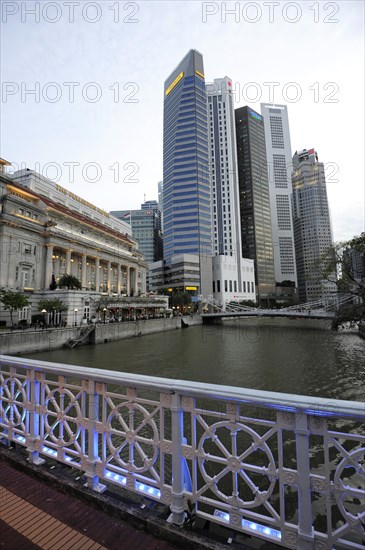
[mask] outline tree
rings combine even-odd
[[[29,306],[29,302],[28,298],[24,295],[18,292],[14,292],[10,290],[0,290],[0,300],[3,304],[5,310],[9,310],[11,319],[11,324],[13,327],[13,312],[23,308]]]
[[[44,309],[48,312],[54,311],[63,312],[68,310],[68,306],[61,300],[57,298],[53,299],[46,299],[39,301],[38,308],[40,312]]]
[[[54,274],[53,273],[52,278],[49,288],[51,290],[56,290],[58,285],[57,284]]]
[[[172,307],[179,308],[180,312],[184,314],[187,307],[191,304],[192,300],[191,296],[192,295],[187,292],[179,292],[172,294],[170,300],[170,307]]]
[[[72,275],[68,274],[65,274],[60,278],[59,283],[59,287],[67,287],[68,291],[70,289],[81,289],[81,283],[78,278]]]
[[[40,300],[38,304],[38,310],[40,311],[45,310],[49,313],[51,318],[48,322],[54,324],[55,314],[64,312],[68,310],[68,306],[61,300],[57,298],[52,299],[48,299]]]
[[[342,304],[336,311],[336,315],[332,323],[332,328],[335,330],[347,323],[353,324],[361,321],[365,319],[365,233],[361,234],[348,241],[337,243],[330,247],[326,252],[321,261],[322,265],[322,274],[324,279],[329,281],[335,283],[338,293],[352,295],[354,298],[353,303]],[[355,272],[352,257],[352,253],[356,253],[362,262],[362,272],[358,274]]]

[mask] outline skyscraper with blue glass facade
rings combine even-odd
[[[164,86],[164,124],[163,147],[163,172],[164,192],[163,201],[164,223],[164,259],[168,265],[174,255],[181,254],[212,255],[212,245],[211,189],[209,175],[208,140],[207,107],[203,61],[202,55],[195,50],[190,50],[184,58],[167,79]]]

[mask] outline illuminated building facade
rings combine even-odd
[[[69,322],[73,322],[75,310],[82,317],[89,319],[102,295],[109,296],[136,295],[146,292],[146,264],[131,233],[131,227],[53,182],[32,171],[22,170],[11,176],[1,173],[0,178],[0,232],[1,254],[0,287],[9,290],[26,292],[34,309],[40,298],[51,298],[49,289],[53,276],[57,284],[64,274],[76,276],[81,284],[81,290],[69,293],[70,301],[68,307]]]

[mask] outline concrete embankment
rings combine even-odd
[[[82,326],[80,327],[73,327],[38,330],[27,330],[21,331],[0,333],[0,354],[16,355],[41,351],[53,350],[61,348],[69,341],[78,341],[86,327]],[[153,319],[119,323],[95,324],[95,331],[91,332],[88,339],[90,343],[99,344],[139,336],[172,330],[181,329],[181,318],[166,318],[162,319]],[[197,325],[202,323],[200,315],[193,318],[186,317],[184,320],[188,325]]]
[[[155,333],[177,329],[181,329],[181,318],[175,317],[177,318],[169,318],[145,320],[130,322],[103,324],[96,325],[95,338],[95,344],[102,343]],[[184,318],[184,322],[189,325],[201,324],[201,317],[187,318]]]

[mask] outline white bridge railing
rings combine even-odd
[[[280,545],[286,548],[314,549],[365,548],[364,523],[365,518],[364,475],[365,436],[361,435],[364,407],[361,403],[292,395],[143,376],[4,356],[0,356],[0,439],[26,447],[31,462],[40,465],[50,457],[86,474],[87,486],[101,492],[108,483],[170,506],[173,523],[183,525],[186,511],[195,510],[196,516]]]

